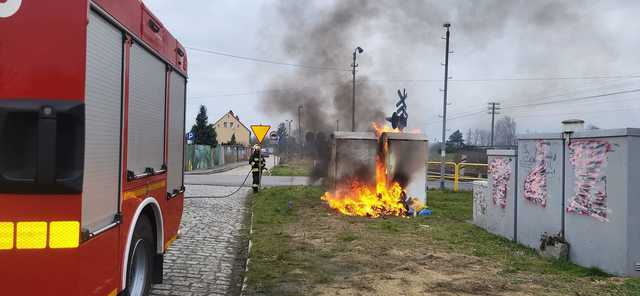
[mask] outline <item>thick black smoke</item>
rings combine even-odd
[[[271,114],[287,114],[292,118],[298,118],[298,106],[303,105],[301,120],[303,131],[330,133],[336,129],[336,124],[340,125],[341,130],[351,130],[352,100],[352,81],[349,69],[349,53],[353,51],[357,45],[354,36],[356,29],[371,23],[380,12],[378,6],[372,1],[338,1],[335,5],[321,9],[306,1],[279,1],[278,14],[289,29],[284,35],[284,39],[279,41],[283,50],[299,64],[325,66],[345,70],[339,71],[308,69],[304,68],[284,76],[273,77],[268,89],[284,89],[280,91],[266,93],[262,99],[264,109]],[[356,115],[356,129],[362,131],[371,129],[371,123],[384,120],[383,106],[384,98],[383,88],[367,79],[365,75],[358,73]]]
[[[612,54],[611,44],[602,41],[609,34],[599,22],[598,1],[560,1],[494,0],[472,1],[376,0],[302,1],[284,0],[265,10],[276,15],[265,15],[265,33],[272,27],[285,30],[283,34],[265,34],[264,46],[284,53],[294,63],[344,69],[346,71],[332,71],[302,68],[271,79],[268,88],[284,91],[267,92],[262,98],[264,110],[271,115],[287,114],[289,118],[298,119],[298,105],[303,105],[302,126],[303,131],[334,131],[338,119],[341,130],[351,130],[351,53],[364,39],[374,43],[385,51],[368,52],[365,46],[365,59],[385,73],[374,72],[375,78],[410,77],[415,70],[425,66],[441,71],[437,64],[423,63],[427,60],[439,59],[443,56],[442,27],[443,22],[452,22],[454,30],[453,49],[460,43],[466,56],[495,57],[495,48],[490,48],[494,42],[507,38],[515,38],[509,48],[500,48],[505,55],[515,57],[515,64],[506,66],[499,60],[486,60],[487,69],[464,69],[464,65],[455,64],[459,57],[453,57],[453,70],[462,69],[468,73],[490,73],[493,67],[516,68],[524,75],[545,75],[558,76],[558,73],[602,73],[608,62],[603,56]],[[373,73],[361,71],[358,75],[356,112],[357,130],[370,130],[370,122],[382,122],[385,114],[392,112],[395,97],[389,96],[396,90],[366,77]],[[555,84],[526,88],[514,84],[510,100],[522,100],[529,95],[536,95]],[[412,101],[430,99],[410,91],[410,111]],[[515,31],[522,32],[522,36],[504,35]],[[451,96],[456,96],[454,84]]]
[[[360,131],[371,130],[371,122],[383,122],[393,108],[395,86],[383,86],[378,78],[411,78],[413,73],[428,66],[440,75],[442,70],[432,61],[443,57],[442,23],[451,22],[456,34],[451,45],[462,56],[454,58],[453,69],[471,76],[503,69],[515,69],[524,76],[561,76],[566,73],[573,75],[600,73],[607,73],[612,54],[611,44],[603,41],[609,33],[599,22],[602,16],[598,7],[605,4],[596,1],[498,0],[466,1],[384,0],[277,1],[275,9],[279,24],[273,25],[273,15],[265,16],[265,28],[275,27],[285,29],[284,34],[265,34],[264,46],[282,52],[295,63],[345,69],[344,72],[302,68],[272,78],[267,88],[283,90],[265,93],[262,99],[263,108],[270,115],[285,115],[292,119],[298,119],[298,106],[303,105],[301,125],[303,132],[322,132],[327,135],[334,131],[338,120],[341,130],[351,130],[351,74],[349,70],[351,54],[360,40],[372,40],[378,51],[373,53],[365,51],[365,58],[379,70],[375,73],[358,72],[356,119],[356,129]],[[564,81],[525,88],[518,84],[500,94],[513,102],[537,95],[551,87],[561,88]],[[425,98],[425,94],[413,93],[408,85],[409,123],[419,120],[421,128],[426,121],[413,111],[417,103],[440,107],[440,98]],[[513,41],[508,48],[499,49],[510,62],[496,61],[495,44],[503,42],[505,38]],[[469,69],[455,61],[472,57],[487,67],[480,69]],[[450,95],[454,101],[457,95],[468,99],[476,94],[459,92],[453,84]],[[488,98],[479,98],[481,104]],[[522,32],[518,37],[513,32]],[[270,6],[269,13],[275,11]]]

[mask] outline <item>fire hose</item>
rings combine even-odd
[[[185,199],[189,198],[192,199],[214,199],[227,198],[233,195],[239,191],[245,185],[248,178],[251,175],[252,171],[250,170],[248,174],[246,176],[241,184],[232,192],[228,194],[219,196],[214,195],[206,196],[186,196],[185,194]],[[208,185],[211,186],[216,186],[214,185]],[[205,185],[207,184],[203,184],[201,185]]]

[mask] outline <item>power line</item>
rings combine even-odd
[[[618,91],[611,87],[620,87],[627,84],[631,81],[625,81],[619,79],[613,82],[610,82],[599,85],[590,85],[586,87],[574,88],[568,88],[564,87],[557,90],[563,91],[563,93],[560,93],[535,97],[526,98],[526,100],[531,101],[537,101],[542,100],[547,102],[552,101],[547,99],[554,99],[569,98],[574,97],[578,94],[587,92],[604,91]],[[480,107],[484,104],[478,104],[469,106],[470,107]],[[634,85],[629,85],[630,86],[636,86]]]
[[[487,112],[485,108],[480,109],[482,110],[464,112],[452,115],[453,116],[448,116],[448,120],[458,119],[472,116],[484,113]],[[428,125],[436,124],[442,122],[439,120],[434,120],[426,123]]]
[[[296,87],[287,88],[271,89],[258,90],[252,91],[232,93],[234,92],[223,94],[200,96],[189,97],[188,99],[205,99],[221,97],[225,97],[242,96],[260,94],[265,93],[276,92],[286,92],[301,91],[305,89],[312,88],[320,88],[330,86],[345,84],[346,83],[330,83],[319,85],[311,85]],[[357,85],[363,82],[356,82]]]
[[[577,88],[570,88],[564,87],[556,89],[563,92],[561,93],[536,97],[525,98],[526,100],[531,101],[533,100],[538,101],[538,100],[551,101],[547,99],[557,99],[574,97],[582,93],[602,91],[615,91],[616,87],[629,86],[637,86],[635,85],[629,85],[630,80],[624,80],[618,79],[614,81],[598,85],[589,84],[589,86]],[[473,105],[472,107],[479,107],[483,105],[481,103],[477,105]]]
[[[635,89],[624,90],[607,93],[580,97],[549,101],[533,103],[516,105],[508,106],[504,107],[504,109],[509,109],[525,107],[537,106],[544,105],[561,103],[578,101],[581,100],[585,100],[604,97],[631,93],[640,92],[640,88]]]
[[[272,92],[279,92],[298,91],[307,88],[316,87],[320,87],[336,85],[342,84],[344,83],[332,83],[328,84],[313,86],[309,86],[288,88],[274,89],[268,89],[251,91],[241,92],[230,92],[225,94],[209,95],[205,96],[189,97],[189,99],[201,99],[223,97],[244,96],[253,95]],[[546,96],[540,99],[566,96],[577,92],[586,91],[591,91],[604,88],[609,86],[613,86],[615,84],[624,83],[627,81],[619,80],[623,78],[610,78],[613,79],[619,79],[614,83],[607,84],[594,87],[588,87],[575,90],[562,94]],[[360,84],[368,82],[385,82],[396,81],[401,82],[414,81],[416,80],[364,80],[356,81],[356,84]],[[438,80],[432,80],[435,82],[442,82],[442,79]],[[631,78],[636,76],[627,76],[627,79]],[[455,80],[449,80],[450,83]],[[424,81],[432,81],[430,80],[421,80]],[[462,82],[459,79],[458,82]],[[565,88],[567,91],[569,90]]]
[[[625,79],[640,78],[640,74],[635,74],[633,75],[624,75],[602,76],[579,76],[557,77],[513,77],[491,78],[480,78],[460,79],[456,79],[452,78],[449,80],[451,83],[460,82],[483,82],[506,81],[542,81],[565,80],[595,80],[618,79]],[[442,82],[442,79],[373,79],[370,81],[383,82],[430,82],[428,83]]]
[[[306,65],[290,63],[283,62],[259,58],[243,56],[232,54],[222,52],[208,49],[204,49],[193,47],[184,47],[194,51],[233,58],[261,63],[273,64],[275,65],[288,66],[302,68],[317,70],[321,70],[336,71],[344,72],[351,71],[346,69],[334,67],[330,67],[311,65]]]
[[[231,93],[212,95],[206,96],[202,96],[190,97],[187,99],[207,99],[221,97],[222,97],[245,96],[265,93],[276,92],[281,92],[294,91],[303,89],[305,88],[287,88],[283,89],[270,89],[253,91],[247,92]]]
[[[627,108],[611,109],[597,110],[593,111],[575,112],[550,113],[546,113],[543,115],[547,116],[551,116],[572,115],[588,114],[597,113],[618,112],[619,112],[640,110],[640,106],[636,108]],[[540,117],[540,115],[525,115],[519,116],[515,116],[520,119],[523,118]]]
[[[579,101],[605,97],[624,94],[640,92],[640,88],[636,89],[624,90],[601,94],[570,98],[566,99],[550,101],[534,103],[517,105],[513,106],[504,106],[503,109],[514,109],[523,107],[527,107],[560,103]],[[486,112],[484,109],[479,111],[469,111],[461,113],[455,115],[450,117],[449,119],[458,119],[478,115]],[[434,120],[435,121],[428,122],[427,125],[433,124],[439,122]],[[586,111],[582,113],[587,113]],[[575,114],[580,114],[579,112]]]
[[[632,74],[630,75],[613,75],[609,76],[605,75],[597,76],[569,76],[547,77],[509,77],[487,78],[455,79],[450,79],[451,82],[481,82],[504,81],[539,81],[562,80],[588,80],[611,79],[619,79],[640,78],[640,74]],[[199,48],[197,47],[185,46],[185,48],[195,51],[205,53],[233,58],[261,63],[266,63],[270,64],[295,67],[320,70],[347,72],[352,70],[343,68],[314,65],[308,65],[284,62],[262,58],[251,57],[222,52],[216,50]],[[387,82],[441,82],[441,79],[375,79],[370,81]]]

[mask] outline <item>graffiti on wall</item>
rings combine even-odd
[[[473,183],[473,197],[475,204],[475,210],[477,216],[482,216],[486,214],[488,204],[487,199],[487,185],[486,181],[479,181]]]
[[[574,169],[575,177],[574,193],[565,211],[575,213],[592,217],[604,222],[608,221],[609,210],[607,207],[607,198],[606,177],[603,172],[607,165],[607,159],[608,153],[612,151],[612,146],[607,140],[579,139],[575,139],[569,145],[569,160]]]
[[[500,207],[505,208],[507,204],[507,190],[508,184],[510,180],[512,172],[511,165],[511,159],[507,158],[495,158],[490,162],[489,167],[489,174],[491,177],[492,185],[491,192],[493,203],[500,206]]]
[[[550,144],[541,140],[536,142],[535,162],[534,166],[524,180],[524,193],[523,195],[524,199],[529,201],[534,204],[538,204],[542,207],[546,207],[548,198],[547,179],[548,158],[550,153]]]

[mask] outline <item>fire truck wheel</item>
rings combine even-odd
[[[153,270],[154,241],[152,225],[150,219],[145,215],[141,215],[134,230],[128,256],[127,278],[126,289],[122,296],[141,296],[148,295],[151,285]]]

